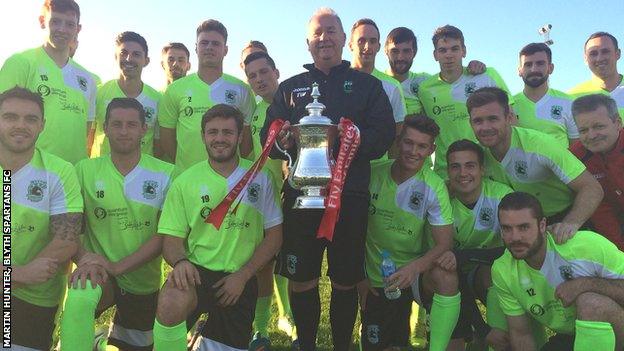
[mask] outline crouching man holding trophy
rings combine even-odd
[[[369,200],[370,160],[380,158],[391,146],[395,131],[392,108],[379,80],[369,75],[350,68],[350,63],[341,59],[346,37],[339,17],[332,9],[322,8],[314,13],[308,24],[307,41],[314,63],[303,66],[307,71],[282,82],[269,109],[261,137],[266,140],[274,120],[284,120],[277,137],[278,146],[272,149],[270,157],[288,159],[279,149],[285,150],[294,162],[288,182],[283,187],[284,238],[275,272],[289,278],[291,288],[291,304],[301,350],[314,350],[320,315],[320,301],[318,285],[324,251],[327,247],[328,273],[332,283],[330,314],[334,350],[347,350],[350,344],[357,311],[357,296],[356,284],[364,279],[365,238]]]

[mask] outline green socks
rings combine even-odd
[[[175,326],[170,327],[164,326],[156,319],[154,325],[153,331],[154,343],[154,351],[187,351],[187,345],[186,334],[187,336],[186,322],[183,322]]]
[[[615,335],[610,323],[606,322],[576,320],[576,324],[575,328],[576,332],[574,347],[575,351],[615,350]]]
[[[280,275],[274,275],[276,292],[277,292],[277,302],[279,314],[281,316],[286,316],[292,320],[292,312],[290,308],[289,296],[288,287],[288,279]]]
[[[270,311],[272,299],[272,295],[262,297],[258,297],[256,303],[254,323],[254,330],[260,333],[263,337],[268,337],[268,326],[270,318]]]
[[[455,296],[446,296],[434,294],[433,298],[433,302],[430,315],[430,324],[431,328],[430,337],[430,351],[445,351],[448,344],[459,317],[461,300],[459,292]]]
[[[68,291],[62,316],[60,332],[62,350],[75,351],[92,351],[94,342],[95,312],[103,291],[99,285],[92,289],[91,281],[87,281],[85,290],[80,288],[76,289],[70,288]]]

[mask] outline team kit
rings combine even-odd
[[[160,53],[167,86],[158,90],[142,82],[142,70],[149,62],[147,40],[137,32],[118,33],[114,46],[119,78],[104,82],[73,59],[81,26],[79,5],[73,0],[45,0],[39,21],[45,36],[44,45],[13,54],[0,67],[0,165],[3,175],[4,233],[3,347],[12,350],[271,350],[270,323],[290,338],[293,350],[316,350],[322,306],[328,310],[333,350],[351,350],[355,331],[362,350],[428,349],[433,350],[624,350],[624,131],[624,80],[616,65],[621,56],[617,38],[607,32],[592,33],[584,43],[584,58],[593,78],[564,93],[548,85],[555,68],[549,42],[527,43],[518,53],[518,74],[525,88],[513,96],[497,71],[478,60],[465,63],[466,49],[462,30],[449,24],[435,29],[432,40],[439,73],[414,72],[413,62],[419,47],[415,34],[405,26],[392,29],[383,42],[377,23],[365,17],[346,29],[336,11],[322,6],[310,16],[305,37],[312,60],[299,75],[282,78],[267,46],[253,39],[242,49],[240,63],[247,82],[222,72],[229,31],[216,19],[204,20],[196,29],[197,72],[190,74],[190,51],[183,43],[169,42]],[[328,302],[318,288],[325,260],[329,279]],[[385,73],[375,68],[375,58],[382,48],[391,66]],[[110,326],[96,328],[96,319],[115,306]],[[341,59],[346,45],[352,54],[351,62]],[[424,328],[422,337],[413,335],[417,325]],[[274,294],[278,309],[271,312]]]

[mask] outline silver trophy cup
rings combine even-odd
[[[289,171],[288,181],[293,188],[301,190],[304,195],[297,197],[293,209],[325,209],[324,202],[327,190],[327,185],[331,178],[331,171],[334,162],[332,152],[337,135],[337,125],[333,124],[329,118],[321,114],[326,106],[318,101],[320,94],[318,84],[314,83],[312,87],[312,96],[314,101],[306,106],[309,115],[302,118],[298,124],[291,126],[291,131],[295,139],[298,157],[294,165],[288,152],[277,146],[289,159],[288,167]]]

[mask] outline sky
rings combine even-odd
[[[174,1],[152,0],[77,0],[81,7],[82,30],[79,35],[80,46],[75,58],[78,63],[100,76],[103,82],[118,77],[118,68],[114,61],[114,38],[118,33],[129,30],[143,35],[148,43],[151,62],[143,71],[144,82],[160,90],[164,85],[164,76],[160,63],[160,50],[168,41],[182,41],[191,51],[192,72],[197,66],[194,52],[196,27],[201,21],[211,18],[219,20],[227,27],[229,52],[224,61],[224,72],[244,79],[244,74],[239,66],[241,48],[251,39],[263,41],[281,72],[281,80],[303,71],[301,65],[311,62],[305,39],[307,21],[316,8],[328,5],[340,15],[348,38],[351,26],[358,18],[369,17],[375,21],[380,29],[382,43],[392,27],[405,26],[414,31],[418,39],[418,52],[411,70],[436,74],[440,68],[433,58],[431,37],[435,28],[450,23],[463,31],[467,49],[466,65],[469,60],[477,59],[498,70],[513,94],[521,91],[524,85],[517,74],[518,52],[526,43],[543,41],[537,30],[545,24],[552,24],[550,36],[554,41],[552,48],[555,70],[550,80],[551,87],[565,91],[577,84],[590,78],[590,73],[583,59],[583,44],[590,34],[597,31],[611,32],[624,47],[624,0],[589,1],[573,0],[474,0],[470,1],[460,0],[329,1],[323,2],[275,0],[249,1],[178,0]],[[43,41],[43,33],[37,20],[43,0],[0,1],[0,33],[3,33],[0,49],[0,64],[13,53],[41,45]],[[382,47],[376,59],[376,67],[384,71],[389,66]],[[346,46],[342,54],[344,59],[351,60],[351,53]],[[624,71],[624,58],[618,62],[619,73]]]

